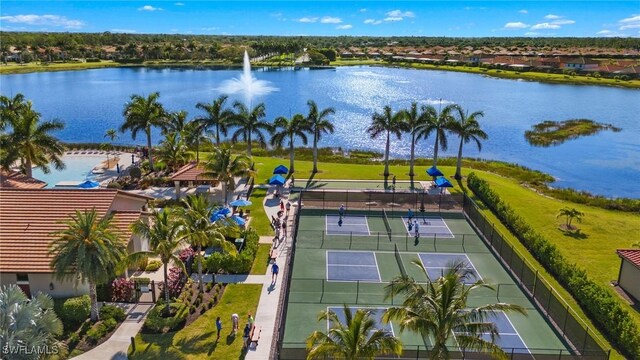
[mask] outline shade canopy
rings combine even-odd
[[[449,180],[444,177],[438,177],[435,181],[436,186],[440,188],[449,187],[453,187],[453,185]]]
[[[432,167],[426,170],[427,174],[430,176],[434,177],[438,176],[442,176],[444,175],[436,166],[432,166]]]
[[[287,167],[283,165],[279,165],[274,169],[273,174],[286,174],[288,173],[288,169]]]
[[[248,206],[252,205],[252,202],[248,200],[240,199],[239,199],[231,202],[230,203],[231,206],[241,207]]]
[[[284,185],[286,181],[281,175],[273,175],[269,180],[269,185]]]
[[[211,216],[210,220],[213,222],[224,219],[227,217],[223,214],[217,213],[215,213]]]
[[[87,180],[78,185],[78,187],[85,189],[89,189],[98,187],[100,185],[98,182],[90,181],[92,180]]]
[[[232,217],[233,221],[235,221],[238,225],[242,226],[246,224],[246,220],[236,215]]]
[[[218,214],[227,215],[231,213],[231,210],[228,208],[226,206],[215,211],[214,214]]]

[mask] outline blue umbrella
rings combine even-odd
[[[246,224],[246,221],[242,218],[236,215],[237,216],[233,216],[232,218],[238,225],[242,226]]]
[[[433,166],[432,167],[426,170],[426,171],[428,175],[433,177],[442,176],[444,175],[437,167]]]
[[[226,206],[215,211],[214,214],[218,214],[227,215],[231,213],[231,210],[228,208]]]
[[[230,202],[231,207],[232,206],[241,207],[248,206],[252,205],[252,202],[248,200],[240,199]]]
[[[283,165],[279,165],[274,169],[273,174],[287,174],[288,172],[288,168]]]
[[[225,215],[217,213],[215,213],[211,216],[210,220],[213,222],[223,219],[227,218],[226,217]]]
[[[269,185],[277,185],[281,186],[285,184],[286,180],[280,175],[273,175],[269,180]]]
[[[85,189],[90,189],[98,187],[100,184],[96,182],[89,180],[87,180],[78,185],[78,187]]]
[[[449,187],[453,187],[453,185],[449,180],[444,177],[440,177],[435,180],[435,182],[436,186],[440,188]]]

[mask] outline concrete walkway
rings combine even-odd
[[[153,304],[134,304],[129,307],[126,319],[109,339],[95,348],[72,359],[85,360],[107,359],[120,360],[127,359],[127,352],[131,341],[131,337],[135,337],[143,326],[146,316],[153,306]]]
[[[255,324],[260,326],[262,330],[258,346],[252,346],[248,349],[245,360],[262,360],[271,358],[271,346],[275,335],[278,330],[276,327],[276,319],[279,308],[280,300],[284,294],[282,283],[282,279],[287,270],[287,259],[292,242],[291,233],[291,227],[295,214],[296,208],[292,206],[289,216],[288,231],[288,237],[277,245],[278,256],[276,260],[279,266],[279,274],[275,283],[271,281],[271,266],[268,267],[267,272],[263,277],[263,286],[255,318]],[[279,205],[280,199],[286,200],[286,193],[279,199],[274,198],[272,192],[265,197],[264,206],[267,217],[276,216],[279,210]],[[274,238],[269,238],[269,243]]]

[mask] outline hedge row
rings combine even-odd
[[[537,232],[519,215],[492,190],[487,182],[479,178],[475,173],[471,173],[468,177],[467,183],[469,188],[484,202],[500,220],[519,240],[542,265],[568,290],[611,343],[621,350],[625,355],[636,359],[640,358],[640,331],[628,312],[622,308],[619,301],[609,290],[588,278],[585,270],[567,261],[556,246],[546,238]]]
[[[250,272],[254,260],[258,249],[259,237],[257,233],[253,228],[249,228],[244,234],[245,242],[244,246],[240,254],[234,255],[219,253],[217,252],[213,254],[204,261],[204,266],[209,273],[217,273],[221,270],[228,273],[237,274],[245,274]]]
[[[54,299],[54,311],[58,316],[62,322],[66,330],[73,329],[90,317],[91,303],[89,295],[83,295],[83,296],[60,299]]]

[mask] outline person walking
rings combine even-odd
[[[413,212],[409,207],[407,215],[409,221],[411,222],[413,220],[414,214]]]
[[[284,202],[282,199],[280,202],[280,210],[282,213],[285,209]]]
[[[340,204],[342,205],[340,206],[338,212],[339,210],[339,215],[341,219],[344,216],[345,212],[345,208],[344,204]]]
[[[217,334],[216,343],[220,338],[220,336],[222,328],[222,323],[220,317],[217,317],[216,322]]]
[[[419,224],[417,220],[414,220],[414,225],[415,237],[416,239],[420,237],[419,226]]]
[[[288,201],[287,200],[286,207],[286,214],[288,217],[291,207],[291,203]]]
[[[248,314],[248,318],[247,320],[250,327],[252,328],[254,324],[254,319],[251,314],[251,313]]]
[[[276,284],[275,283],[277,280],[278,275],[279,271],[279,267],[275,259],[272,265],[272,284]]]
[[[285,221],[283,221],[282,225],[283,239],[286,240],[287,236],[287,222]]]
[[[231,316],[232,324],[232,334],[234,335],[237,333],[239,325],[239,317],[237,313],[233,313]]]
[[[244,328],[243,333],[244,347],[247,348],[248,348],[249,344],[249,339],[251,331],[251,325],[248,323],[247,323]]]

